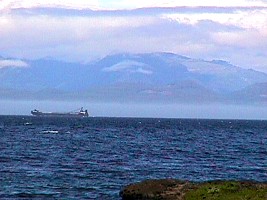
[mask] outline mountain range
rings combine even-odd
[[[80,99],[102,101],[120,101],[149,102],[153,101],[158,102],[218,102],[243,103],[267,103],[267,74],[250,69],[246,69],[232,65],[228,62],[221,60],[215,60],[209,61],[201,59],[196,59],[169,53],[159,52],[161,53],[127,54],[121,54],[109,55],[101,59],[96,60],[89,63],[72,63],[51,59],[25,60],[0,57],[0,91],[1,99]]]

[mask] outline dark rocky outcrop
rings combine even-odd
[[[236,199],[265,200],[267,199],[267,183],[261,183],[246,181],[245,182],[239,181],[213,181],[200,183],[196,183],[171,179],[165,179],[161,180],[147,180],[139,183],[131,184],[125,187],[120,193],[122,200],[190,200],[203,199],[207,200],[211,199],[215,200],[218,199],[222,199],[226,200],[231,199]]]
[[[185,191],[189,190],[192,185],[192,184],[188,182],[171,179],[164,179],[162,180],[147,180],[140,183],[132,184],[126,187],[120,192],[120,196],[121,196],[123,200],[138,200],[163,199],[161,200],[167,199],[165,200],[183,199],[183,197],[185,193]]]

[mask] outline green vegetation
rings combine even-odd
[[[267,198],[267,190],[266,185],[257,184],[257,185],[247,182],[223,181],[225,182],[219,181],[215,181],[217,182],[209,182],[197,185],[196,184],[196,189],[192,190],[189,190],[185,195],[185,200],[266,200]]]
[[[262,183],[250,181],[214,181],[198,183],[191,182],[185,181],[181,181],[173,179],[164,179],[160,180],[148,180],[138,183],[129,185],[124,188],[120,193],[122,200],[182,200],[267,200],[267,183]]]

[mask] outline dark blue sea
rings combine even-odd
[[[196,181],[219,180],[217,179],[251,180],[263,182],[267,182],[267,121],[216,120],[180,119],[148,119],[126,118],[85,118],[81,119],[69,118],[43,118],[24,116],[0,116],[0,199],[99,199],[116,200],[120,199],[119,192],[125,185],[147,179],[173,178],[178,179]]]

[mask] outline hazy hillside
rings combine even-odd
[[[260,85],[264,91],[267,81],[267,74],[234,66],[224,61],[218,60],[208,61],[190,58],[169,53],[151,53],[147,54],[122,54],[110,55],[96,61],[87,64],[71,63],[49,59],[33,60],[35,61],[0,58],[0,76],[1,86],[0,90],[1,98],[11,98],[66,99],[66,98],[99,100],[108,101],[147,101],[194,102],[232,101],[241,100],[247,102],[252,100],[265,101],[262,95],[254,92],[262,89],[257,89]]]
[[[267,103],[267,82],[263,83],[260,83],[254,84],[243,89],[235,92],[232,94],[234,99],[241,101],[252,102],[263,102]]]

